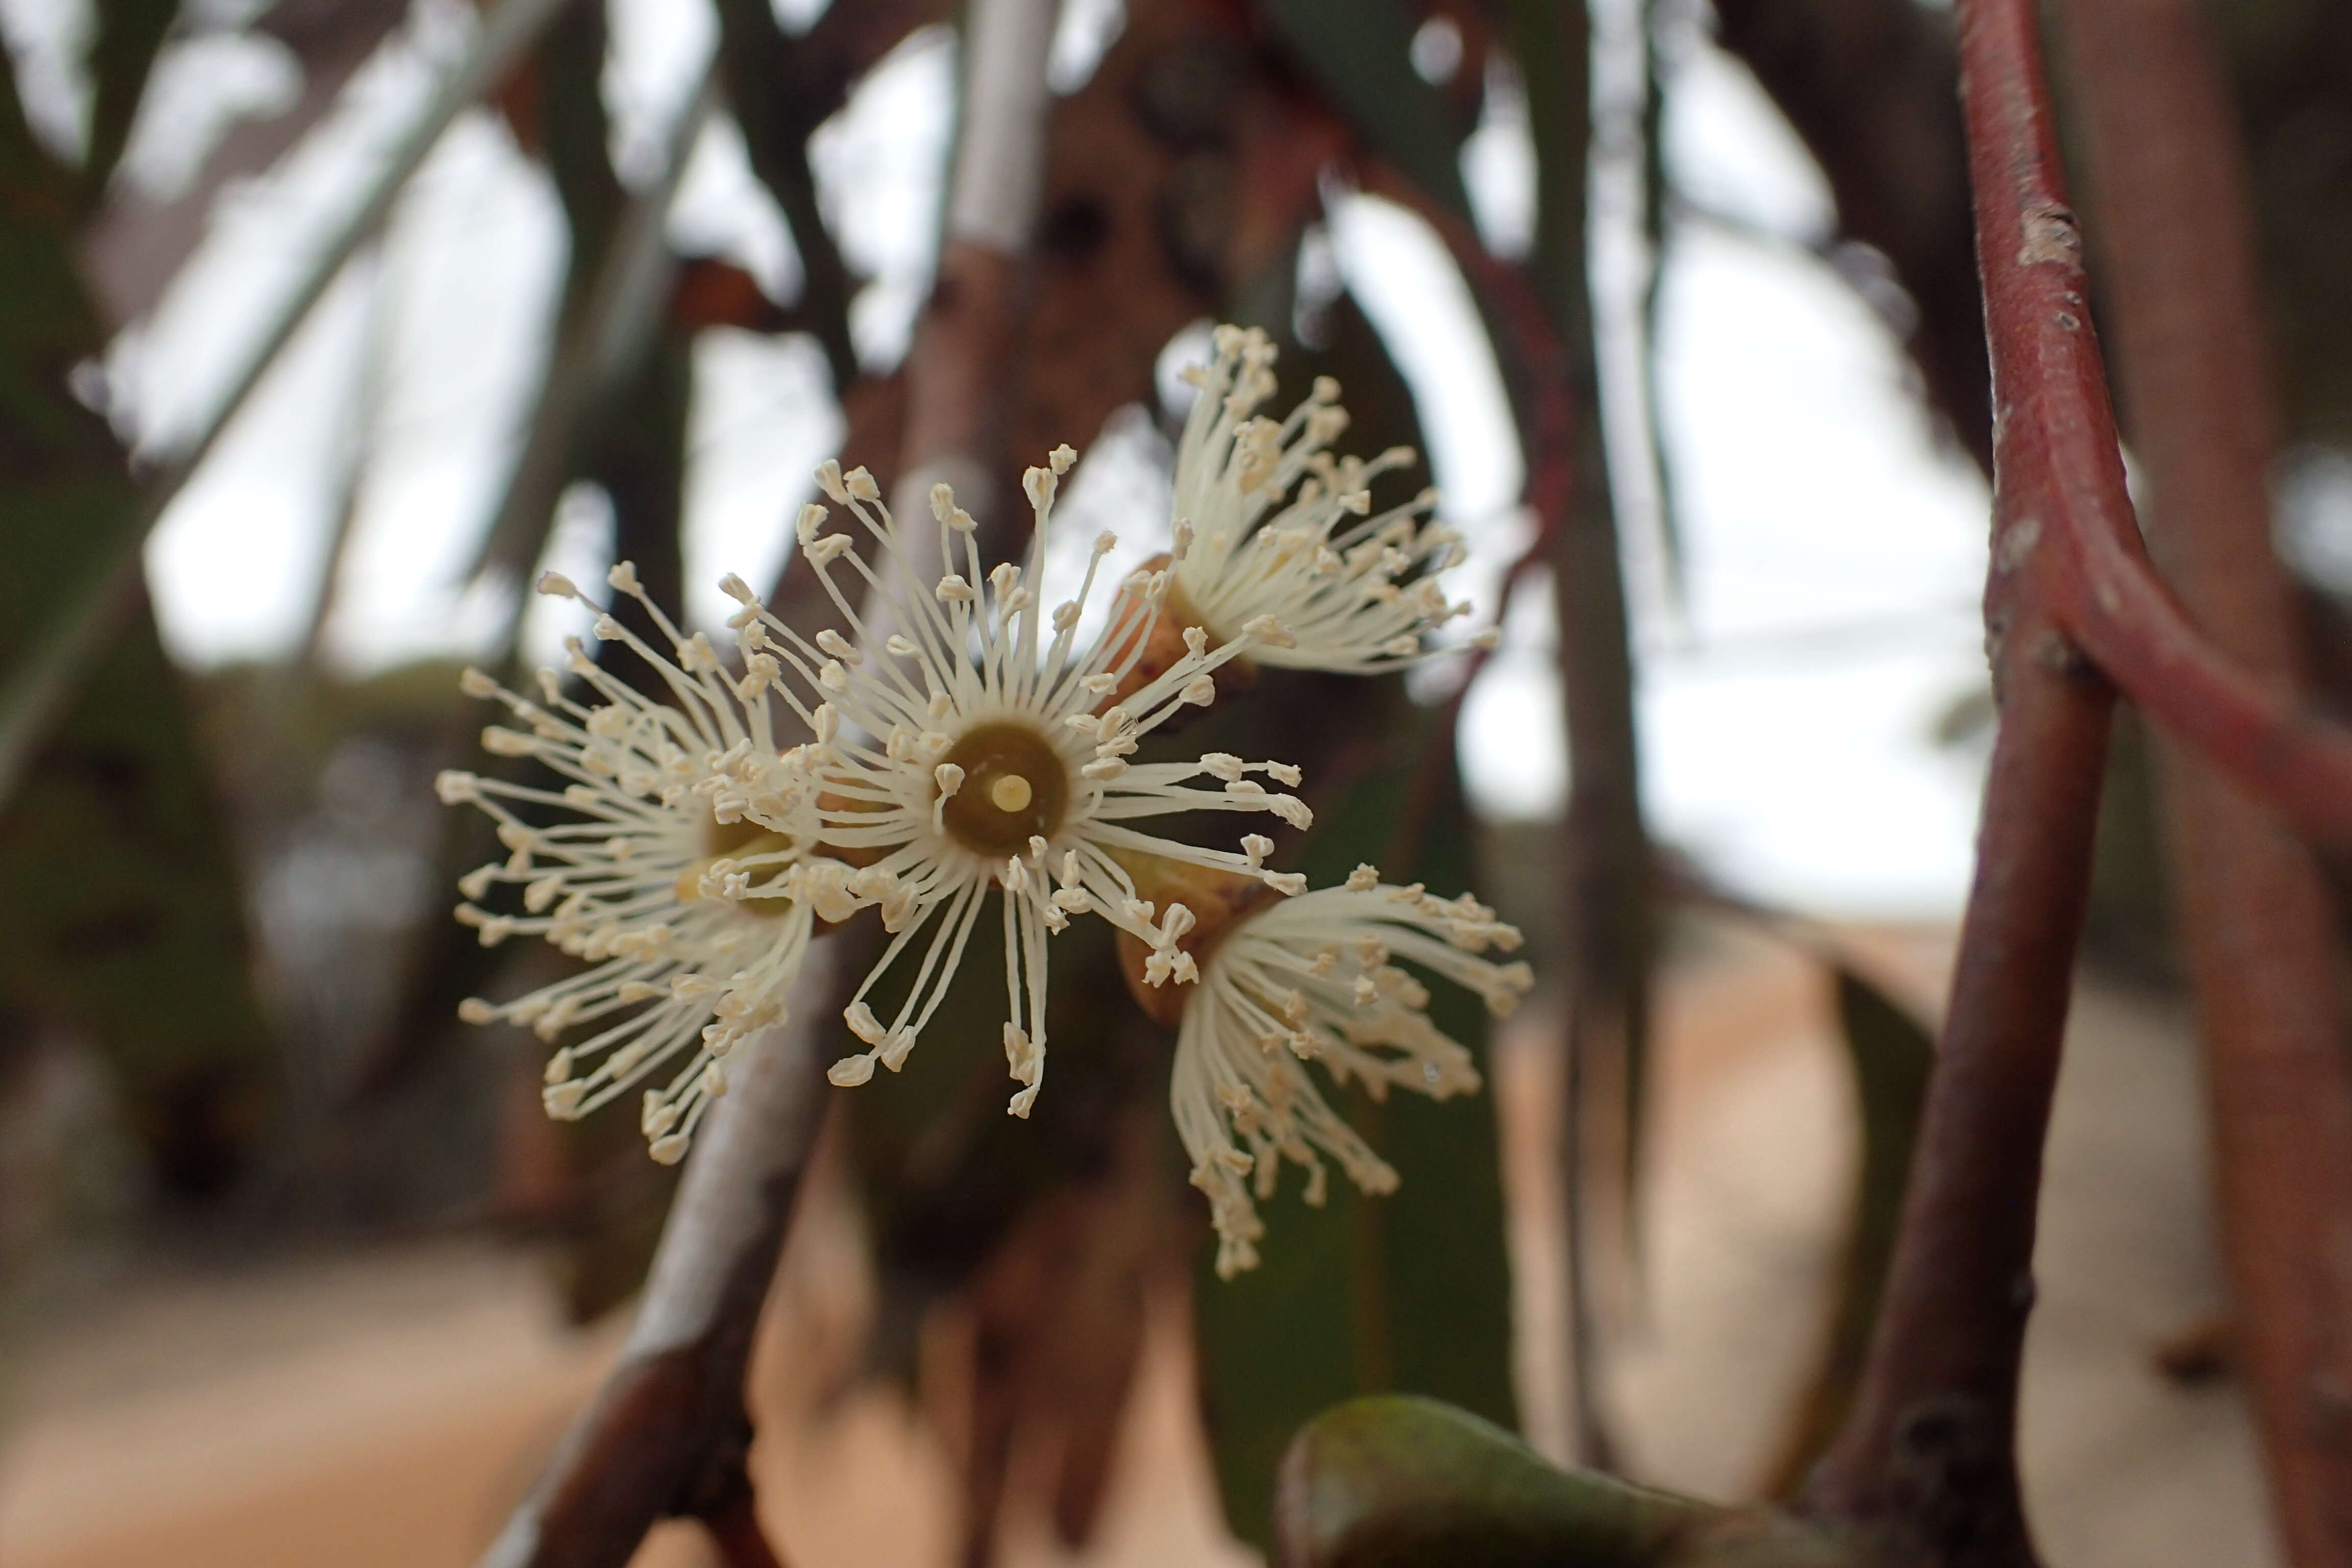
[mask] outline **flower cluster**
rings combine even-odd
[[[1181,614],[1213,636],[1272,616],[1288,635],[1253,656],[1261,664],[1348,673],[1378,673],[1436,652],[1425,636],[1470,609],[1447,600],[1437,574],[1464,558],[1458,532],[1433,520],[1438,493],[1426,489],[1407,504],[1373,514],[1369,486],[1373,478],[1412,462],[1411,448],[1394,447],[1368,461],[1327,449],[1349,422],[1335,380],[1318,378],[1308,399],[1278,422],[1255,414],[1276,389],[1274,346],[1263,332],[1227,326],[1217,330],[1213,362],[1187,374],[1199,389],[1180,446],[1174,483],[1172,574]]]
[[[1490,947],[1507,952],[1517,947],[1520,934],[1467,895],[1448,901],[1414,886],[1384,885],[1374,868],[1360,865],[1345,884],[1267,906],[1233,929],[1203,963],[1200,993],[1183,1007],[1171,1088],[1174,1119],[1220,1239],[1217,1269],[1223,1278],[1255,1266],[1262,1230],[1252,1199],[1271,1196],[1284,1159],[1307,1168],[1308,1204],[1322,1203],[1328,1177],[1317,1150],[1330,1155],[1362,1190],[1377,1194],[1393,1190],[1398,1176],[1324,1100],[1303,1064],[1319,1061],[1338,1084],[1358,1079],[1376,1100],[1393,1085],[1443,1100],[1480,1087],[1469,1052],[1428,1020],[1426,989],[1400,959],[1477,993],[1496,1015],[1507,1013],[1533,981],[1526,963],[1502,964],[1476,956]]]
[[[539,935],[592,967],[502,1005],[469,999],[459,1010],[467,1022],[527,1025],[551,1043],[578,1026],[604,1023],[595,1034],[557,1050],[546,1067],[545,1109],[559,1120],[582,1117],[668,1068],[668,1081],[645,1094],[641,1121],[656,1160],[677,1161],[710,1101],[726,1091],[725,1057],[754,1032],[779,1020],[813,931],[807,895],[815,803],[803,771],[778,750],[767,703],[756,687],[730,680],[707,637],[680,636],[623,563],[611,573],[611,586],[641,601],[675,647],[675,660],[653,649],[607,614],[594,624],[598,638],[621,641],[659,675],[674,701],[656,703],[599,667],[574,638],[566,669],[602,702],[592,707],[569,694],[556,671],[540,671],[542,701],[534,703],[469,668],[463,689],[503,702],[519,726],[487,728],[482,743],[494,755],[533,758],[568,782],[561,791],[455,771],[436,781],[444,803],[474,805],[492,817],[509,858],[467,873],[457,914],[488,947],[518,933]],[[520,885],[522,914],[492,913],[478,906],[496,884]],[[551,573],[541,591],[574,597],[575,586]]]
[[[1319,1095],[1305,1063],[1382,1094],[1391,1083],[1441,1098],[1478,1086],[1468,1053],[1429,1023],[1418,971],[1470,987],[1501,1011],[1528,985],[1528,969],[1475,956],[1518,942],[1483,905],[1381,885],[1370,868],[1322,892],[1268,864],[1276,841],[1251,831],[1223,848],[1169,837],[1165,818],[1223,810],[1310,826],[1296,765],[1213,752],[1181,762],[1137,762],[1143,739],[1219,699],[1221,679],[1263,663],[1360,674],[1429,655],[1428,635],[1465,608],[1447,602],[1435,574],[1460,558],[1459,538],[1432,520],[1433,495],[1374,514],[1368,482],[1409,453],[1362,462],[1327,450],[1347,422],[1328,382],[1282,422],[1255,416],[1274,384],[1264,335],[1222,328],[1179,454],[1172,552],[1114,584],[1099,581],[1115,540],[1100,535],[1076,596],[1048,610],[1038,598],[1066,446],[1024,479],[1034,521],[1025,563],[982,563],[974,521],[945,485],[931,490],[928,528],[892,514],[870,475],[826,463],[796,526],[799,551],[836,612],[837,626],[804,636],[730,575],[732,658],[667,620],[624,563],[607,582],[645,607],[667,650],[600,613],[594,637],[626,646],[668,696],[656,702],[614,676],[577,642],[532,702],[469,670],[465,689],[503,702],[514,721],[484,733],[493,754],[534,759],[565,781],[561,790],[467,773],[443,775],[442,798],[487,811],[510,856],[467,875],[458,915],[488,942],[537,934],[590,966],[509,1003],[467,1002],[464,1017],[530,1026],[551,1043],[593,1026],[553,1054],[543,1096],[551,1115],[577,1117],[643,1085],[642,1122],[656,1159],[675,1160],[727,1081],[730,1055],[780,1021],[810,940],[871,906],[889,939],[843,1015],[861,1049],[832,1064],[836,1086],[900,1068],[936,1010],[992,900],[1003,935],[1010,1112],[1025,1117],[1043,1085],[1049,946],[1076,918],[1116,927],[1140,997],[1180,1028],[1171,1094],[1176,1120],[1221,1237],[1220,1271],[1250,1267],[1261,1232],[1251,1197],[1270,1194],[1284,1159],[1307,1168],[1308,1201],[1321,1201],[1327,1154],[1366,1190],[1387,1191],[1397,1178]],[[882,977],[908,967],[911,981],[887,1021],[869,1001]],[[1087,601],[1100,588],[1115,595],[1104,629],[1081,637]],[[499,884],[520,889],[501,912],[484,907]],[[541,592],[583,597],[551,574]]]

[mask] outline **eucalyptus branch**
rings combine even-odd
[[[696,1141],[621,1360],[481,1563],[479,1568],[623,1568],[651,1525],[665,1516],[688,1514],[710,1520],[715,1535],[732,1541],[730,1562],[759,1563],[745,1541],[759,1538],[742,1465],[751,1435],[742,1386],[756,1328],[827,1099],[819,1040],[833,1018],[834,944],[813,945],[790,1000],[791,1018],[753,1044],[733,1086]]]
[[[2310,1568],[2352,1561],[2352,1438],[2342,1417],[2314,1419],[2352,1397],[2352,1078],[2336,967],[2336,916],[2315,856],[2196,750],[2174,745],[2163,756],[2173,875],[2208,1061],[2226,1252],[2279,1525],[2290,1562]],[[2273,701],[2292,708],[2302,700],[2294,592],[2272,547],[2269,474],[2279,443],[2243,158],[2217,41],[2195,5],[2177,0],[2075,0],[2062,11],[2093,174],[2100,268],[2136,448],[2147,458],[2149,548],[2203,631]]]
[[[697,1142],[623,1360],[481,1568],[621,1568],[656,1518],[683,1512],[704,1520],[731,1563],[759,1568],[774,1558],[755,1520],[744,1462],[751,1432],[740,1393],[751,1340],[824,1100],[815,1020],[832,1018],[833,942],[814,946],[791,1003],[792,1021],[771,1036]],[[1002,246],[1033,222],[1044,153],[1045,59],[1055,14],[1053,0],[974,0],[961,155],[940,282],[911,350],[909,440],[900,504],[924,508],[934,479],[988,471],[976,454],[1013,321],[1012,290],[966,288],[979,279],[1008,285],[1015,260]]]

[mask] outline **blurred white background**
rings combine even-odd
[[[1752,80],[1690,21],[1664,29],[1665,157],[1690,215],[1668,228],[1653,359],[1641,340],[1648,268],[1636,171],[1595,139],[1595,284],[1638,648],[1645,794],[1659,832],[1748,894],[1842,916],[1939,919],[1963,895],[1981,758],[1937,746],[1937,718],[1983,683],[1973,600],[1982,574],[1987,492],[1968,458],[1937,438],[1893,330],[1824,257],[1832,213],[1820,174]],[[147,549],[148,574],[169,646],[193,668],[285,655],[318,627],[321,656],[352,672],[481,647],[511,609],[517,583],[467,580],[543,369],[565,242],[554,193],[491,114],[475,111],[443,139],[379,243],[356,258],[167,514]],[[271,310],[475,22],[463,0],[425,0],[290,157],[220,200],[201,249],[152,314],[119,337],[107,363],[110,410],[151,454],[187,439]],[[1335,184],[1301,291],[1350,289],[1414,388],[1445,504],[1481,553],[1462,574],[1483,608],[1528,531],[1514,504],[1523,470],[1499,381],[1454,265],[1420,219]],[[814,341],[713,331],[697,352],[687,549],[692,613],[716,621],[721,573],[765,581],[782,565],[790,516],[843,427]],[[862,359],[894,363],[927,287],[949,140],[955,40],[936,28],[910,38],[874,71],[812,148],[822,198],[865,285],[852,320]],[[168,196],[236,120],[278,110],[299,85],[283,47],[236,30],[245,0],[207,0],[221,25],[171,46],[134,133],[124,176]],[[1536,818],[1559,810],[1566,782],[1545,583],[1537,579],[1508,617],[1506,647],[1469,697],[1462,745],[1475,803],[1491,816]],[[612,0],[615,162],[648,182],[716,39],[709,0]],[[780,300],[798,287],[791,237],[723,117],[702,132],[668,220],[680,245],[738,260]],[[1088,453],[1069,503],[1148,550],[1169,450],[1153,420],[1137,412],[1068,439]],[[89,111],[73,61],[91,23],[89,0],[0,0],[22,93],[44,134],[70,142]],[[1463,161],[1482,228],[1496,246],[1526,245],[1532,158],[1505,82]],[[1120,25],[1120,0],[1067,0],[1052,72],[1064,91],[1080,83]],[[1606,128],[1643,74],[1631,5],[1603,5],[1596,98]],[[548,563],[591,578],[610,556],[610,516],[592,491],[568,496]],[[1652,363],[1675,511],[1670,548],[1640,422]],[[530,602],[524,645],[545,657],[571,629],[555,601]],[[804,26],[824,0],[776,0],[788,23]],[[344,436],[357,414],[373,432],[361,464]],[[1447,69],[1446,39],[1430,35],[1416,58]]]

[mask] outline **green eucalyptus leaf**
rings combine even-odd
[[[49,734],[0,820],[0,1000],[14,1013],[62,1020],[100,1047],[113,1066],[128,1117],[171,1188],[194,1193],[217,1188],[236,1173],[266,1120],[276,1062],[246,964],[242,899],[190,726],[188,707],[142,598],[130,591],[128,623],[100,649],[86,688]],[[109,562],[142,526],[142,500],[112,430],[70,390],[75,371],[100,353],[104,334],[74,265],[71,180],[33,143],[9,83],[0,82],[0,548],[10,566],[0,577],[0,669],[10,684],[70,635],[75,606],[115,574]]]
[[[1826,1336],[1814,1372],[1798,1405],[1767,1484],[1770,1496],[1792,1493],[1842,1424],[1858,1386],[1896,1239],[1909,1169],[1936,1047],[1930,1030],[1856,972],[1842,966],[1835,971],[1837,1013],[1860,1107],[1863,1148],[1853,1194],[1850,1231]]]
[[[1281,1464],[1276,1562],[1291,1568],[1598,1568],[1659,1563],[1714,1512],[1704,1505],[1593,1473],[1559,1471],[1507,1431],[1461,1410],[1425,1398],[1386,1396],[1355,1400],[1320,1416],[1300,1432]]]
[[[1322,1415],[1302,1431],[1282,1462],[1276,1568],[1883,1568],[1889,1559],[1872,1538],[1767,1509],[1725,1510],[1591,1471],[1556,1469],[1509,1434],[1466,1413],[1427,1399],[1391,1396],[1356,1400]]]
[[[277,1079],[276,1053],[251,986],[238,884],[190,726],[187,703],[142,601],[130,626],[120,632],[0,818],[0,993],[14,1008],[65,1021],[100,1047],[112,1068],[126,1116],[168,1190],[198,1194],[219,1189],[237,1174],[265,1125]]]

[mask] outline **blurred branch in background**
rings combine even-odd
[[[1017,372],[1027,295],[1025,264],[1044,187],[1049,99],[1045,73],[1060,0],[973,0],[964,17],[966,60],[960,126],[937,278],[915,329],[906,370],[905,425],[892,502],[899,515],[919,517],[929,509],[932,486],[947,482],[966,510],[1003,528],[1013,498],[996,481],[1004,439],[1004,401],[997,387]]]
[[[2289,1562],[2308,1568],[2352,1561],[2352,1074],[2338,976],[2338,922],[2315,854],[2195,747],[2172,742],[2162,752],[2172,863],[2202,1034],[2238,1333],[2261,1418],[2274,1506]],[[2146,529],[2157,563],[2213,646],[2290,710],[2305,702],[2294,592],[2273,547],[2270,479],[2281,444],[2244,160],[2215,37],[2197,6],[2176,0],[2074,0],[2062,11],[2071,73],[2084,121],[2097,269],[2109,309],[2126,428],[2146,466]]]
[[[857,73],[881,54],[880,37],[898,38],[936,17],[931,5],[893,4],[830,7],[806,38],[788,40],[766,0],[717,0],[722,36],[718,58],[727,96],[743,132],[752,170],[783,213],[802,262],[802,291],[794,314],[823,345],[836,395],[845,395],[858,374],[847,321],[851,281],[838,247],[822,219],[807,150],[808,138],[845,98]],[[869,36],[854,50],[842,47],[839,37],[852,27]]]
[[[88,525],[89,558],[48,585],[28,648],[0,672],[0,800],[20,781],[35,749],[69,699],[77,682],[134,595],[140,548],[156,520],[211,449],[279,353],[363,242],[376,230],[451,121],[490,90],[568,0],[502,0],[465,57],[447,68],[410,130],[402,137],[345,219],[323,239],[308,270],[248,349],[199,430],[145,476],[137,501]]]
[[[574,195],[565,203],[574,240],[565,310],[522,448],[474,565],[474,574],[520,584],[543,552],[561,492],[580,469],[583,426],[611,417],[614,401],[643,368],[669,302],[678,266],[667,243],[665,224],[696,142],[708,123],[716,101],[716,85],[706,80],[672,126],[661,174],[638,192],[612,192],[619,206]],[[558,132],[551,102],[564,89],[552,81],[541,89],[551,162],[561,171],[589,163],[611,184],[601,110],[575,133]],[[572,83],[593,103],[604,38],[600,25]],[[653,590],[674,612],[677,602],[675,572],[653,575],[646,562],[647,582],[667,581],[668,591]],[[503,642],[510,647],[527,595],[517,593]],[[558,184],[570,195],[579,182],[559,176]]]
[[[84,226],[79,247],[90,287],[110,325],[119,327],[152,310],[176,272],[198,246],[221,192],[232,182],[264,170],[299,142],[335,105],[346,83],[394,31],[409,10],[405,0],[278,0],[254,20],[254,28],[289,48],[300,70],[301,83],[297,99],[280,114],[241,121],[227,132],[185,190],[163,200],[112,184],[105,203]]]
[[[1630,1238],[1638,1105],[1646,1053],[1654,937],[1650,844],[1641,805],[1632,655],[1621,544],[1603,446],[1589,278],[1587,178],[1591,132],[1589,19],[1584,5],[1516,0],[1507,8],[1507,30],[1527,80],[1537,165],[1538,213],[1530,279],[1554,326],[1559,359],[1534,375],[1557,382],[1570,429],[1532,427],[1530,501],[1549,539],[1570,765],[1561,868],[1567,952],[1567,1099],[1563,1108],[1563,1168],[1567,1183],[1580,1439],[1594,1465],[1610,1468],[1611,1454],[1600,1395],[1595,1295],[1597,1252],[1590,1241],[1596,1177],[1614,1182],[1616,1209]],[[1597,1130],[1615,1136],[1596,1152],[1588,1141]],[[1592,1089],[1608,1092],[1606,1113],[1596,1114]]]

